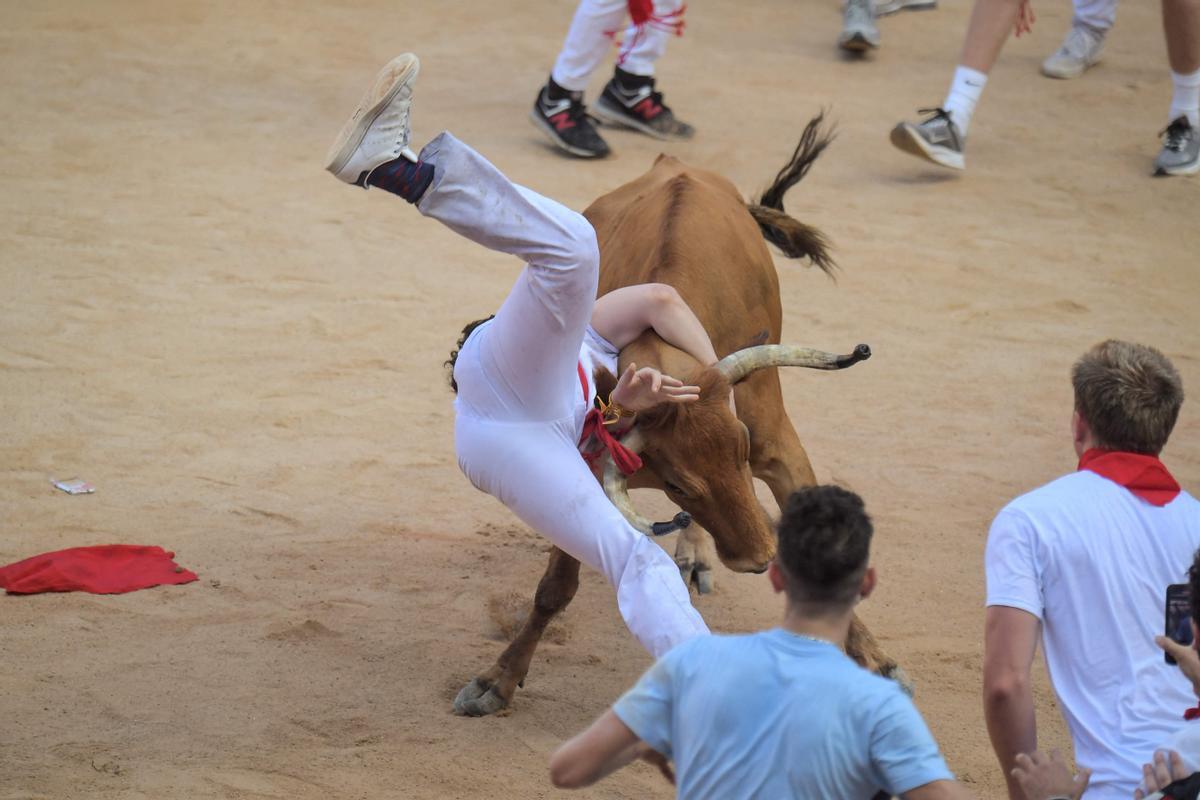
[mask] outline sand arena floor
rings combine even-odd
[[[544,543],[459,475],[452,452],[452,412],[441,363],[462,324],[495,308],[520,265],[465,242],[390,198],[341,186],[320,169],[328,143],[379,65],[408,48],[424,59],[414,116],[418,144],[445,127],[482,149],[515,179],[576,208],[645,170],[662,146],[624,131],[609,134],[616,156],[599,164],[563,160],[550,151],[524,117],[565,31],[574,2],[108,2],[6,3],[0,10],[0,470],[0,564],[67,546],[114,542],[161,544],[202,577],[198,583],[115,596],[0,597],[0,798],[435,798],[548,797],[547,754],[613,700],[649,663],[620,623],[611,592],[593,572],[542,649],[510,715],[464,720],[449,713],[454,691],[498,654],[511,598],[529,597],[544,564]],[[696,0],[659,73],[670,101],[701,133],[666,151],[724,173],[747,193],[766,185],[815,111],[828,106],[841,134],[788,204],[790,212],[828,232],[843,270],[837,283],[779,258],[788,340],[834,350],[869,341],[876,358],[844,374],[785,373],[784,394],[819,476],[861,491],[876,519],[880,588],[862,614],[918,682],[918,700],[954,769],[986,798],[1002,792],[981,717],[982,552],[989,519],[1008,498],[1074,467],[1067,431],[1070,362],[1091,343],[1112,335],[1156,344],[1174,358],[1192,395],[1200,395],[1196,209],[1200,180],[1148,177],[1170,92],[1157,4],[1124,3],[1103,64],[1076,82],[1050,82],[1036,73],[1071,18],[1066,1],[1040,2],[1033,36],[1009,44],[975,118],[966,176],[948,175],[894,151],[885,138],[892,123],[942,99],[970,8],[965,0],[881,21],[884,48],[865,62],[843,60],[832,45],[841,21],[836,1]],[[743,631],[775,624],[779,607],[763,578],[719,571],[717,592],[696,602],[715,630]],[[1186,487],[1200,486],[1200,400],[1188,401],[1165,459]],[[638,765],[578,797],[670,797],[652,769]],[[1043,675],[1037,691],[1044,744],[1068,745]],[[48,477],[89,478],[97,493],[75,498],[52,490]]]

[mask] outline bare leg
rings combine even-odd
[[[455,713],[467,716],[482,716],[494,713],[508,705],[517,687],[523,684],[533,655],[548,623],[570,603],[577,591],[580,562],[555,547],[551,552],[547,568],[539,583],[530,614],[520,632],[489,670],[466,685],[459,693],[454,702]]]
[[[1179,74],[1193,73],[1200,69],[1200,0],[1162,0],[1162,13],[1169,63],[1172,71]]]
[[[975,0],[968,27],[960,60],[960,64],[985,74],[989,73],[994,64],[1016,21],[1021,5],[1021,0]]]

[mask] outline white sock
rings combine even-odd
[[[971,116],[987,81],[987,75],[971,68],[959,65],[956,69],[950,89],[943,106],[944,110],[950,113],[953,121],[965,138],[970,121]]]
[[[1168,123],[1182,116],[1186,117],[1193,128],[1200,128],[1200,70],[1189,74],[1171,73],[1174,87],[1170,108]]]

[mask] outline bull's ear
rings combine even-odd
[[[617,384],[618,380],[616,376],[604,367],[600,366],[594,370],[593,379],[597,396],[606,399],[610,397]]]

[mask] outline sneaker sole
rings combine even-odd
[[[392,60],[378,73],[372,86],[361,99],[358,107],[339,133],[328,151],[326,170],[338,176],[363,141],[369,128],[404,86],[413,83],[419,71],[419,61],[416,55],[406,52]]]
[[[1097,60],[1077,68],[1056,70],[1048,67],[1044,62],[1040,69],[1042,75],[1053,79],[1068,80],[1077,78],[1081,76],[1089,69],[1099,63]]]
[[[917,133],[913,129],[911,123],[901,122],[891,131],[890,140],[893,145],[902,151],[925,159],[939,165],[954,169],[961,170],[965,169],[965,159],[962,153],[958,153],[943,147],[931,146]]]
[[[538,129],[559,149],[569,154],[580,158],[595,159],[606,157],[610,152],[598,153],[573,146],[568,143],[559,136],[557,132],[534,108],[529,111],[529,120]]]
[[[1165,168],[1163,167],[1157,167],[1154,174],[1156,176],[1183,176],[1195,174],[1200,171],[1200,157],[1197,160],[1189,164],[1178,167]]]
[[[690,136],[682,136],[665,133],[657,130],[650,126],[625,116],[623,111],[613,108],[610,101],[606,101],[602,94],[591,109],[594,116],[606,123],[618,125],[644,133],[656,139],[664,141],[683,141],[693,138]]]
[[[890,15],[903,10],[920,11],[931,10],[936,8],[938,4],[937,0],[892,0],[889,2],[884,2],[880,3],[874,7],[876,17]]]
[[[841,49],[851,52],[859,53],[868,51],[879,48],[879,43],[870,41],[865,35],[859,32],[856,32],[849,37],[839,40],[838,44]]]

